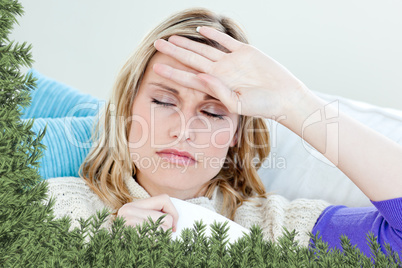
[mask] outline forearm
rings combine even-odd
[[[279,122],[281,123],[301,137],[323,155],[343,172],[347,176],[373,201],[377,201],[399,197],[402,197],[402,146],[401,146],[357,121],[338,111],[337,105],[330,105],[321,99],[312,94],[307,94],[305,98],[296,106],[284,113],[287,118]]]

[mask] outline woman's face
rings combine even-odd
[[[128,138],[130,155],[137,169],[137,181],[142,186],[153,196],[165,193],[175,198],[186,199],[204,195],[206,189],[201,186],[218,174],[224,163],[229,147],[234,146],[236,142],[235,133],[238,122],[238,115],[229,112],[220,101],[200,91],[184,87],[155,73],[152,66],[156,63],[163,63],[178,69],[193,73],[198,73],[168,56],[157,52],[153,57],[148,65],[132,108],[132,122]]]

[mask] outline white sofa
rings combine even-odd
[[[298,136],[283,126],[272,120],[266,120],[271,132],[271,154],[260,169],[259,173],[265,185],[268,192],[280,194],[291,200],[299,198],[323,199],[335,205],[358,206],[372,206],[370,200],[337,168],[329,164],[328,160],[306,143]],[[320,97],[328,102],[339,101],[339,110],[402,145],[402,111],[375,106],[367,103],[352,100],[338,96],[314,92]],[[370,144],[367,144],[367,150],[370,150]]]

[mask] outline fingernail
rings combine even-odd
[[[201,27],[199,25],[196,29],[196,32],[200,33],[199,32]]]

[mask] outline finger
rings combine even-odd
[[[167,194],[163,194],[163,195],[156,196],[149,198],[140,200],[133,202],[133,206],[134,205],[139,208],[146,209],[150,209],[158,211],[169,214],[173,217],[173,228],[174,232],[175,230],[179,216],[177,211],[172,202]]]
[[[173,81],[185,87],[194,89],[203,92],[216,98],[218,98],[206,85],[204,81],[198,78],[196,74],[176,69],[168,65],[157,63],[153,65],[153,69],[155,73],[163,77]]]
[[[197,31],[204,36],[210,39],[214,40],[224,47],[228,49],[229,51],[233,51],[237,50],[242,46],[245,44],[241,42],[224,33],[221,32],[211,27],[206,26],[202,26],[202,27],[197,28]]]
[[[197,75],[197,76],[206,83],[207,86],[217,97],[227,108],[231,113],[240,113],[237,110],[238,97],[236,93],[224,85],[220,80],[216,78],[211,75],[201,73]]]
[[[174,44],[162,39],[158,39],[154,44],[155,48],[160,52],[167,55],[172,57],[187,66],[201,72],[208,72],[211,68],[212,61],[198,54],[175,45]]]
[[[226,53],[209,45],[194,41],[184,37],[175,35],[170,37],[169,37],[168,41],[178,46],[187,50],[192,51],[200,55],[213,61],[217,61],[223,57]]]
[[[162,226],[166,227],[164,229],[165,231],[170,228],[172,228],[173,233],[174,232],[176,231],[175,227],[176,228],[173,223],[174,220],[173,219],[172,215],[168,214],[163,214],[160,216],[165,215],[166,215],[162,221]]]
[[[173,228],[173,217],[170,215],[159,211],[142,209],[138,209],[136,210],[132,210],[129,214],[124,216],[126,221],[125,225],[127,226],[131,226],[135,227],[136,225],[140,225],[145,222],[148,222],[148,218],[151,218],[153,222],[155,222],[161,217],[165,215],[166,215],[162,220],[160,227],[162,227],[165,231],[170,228]]]

